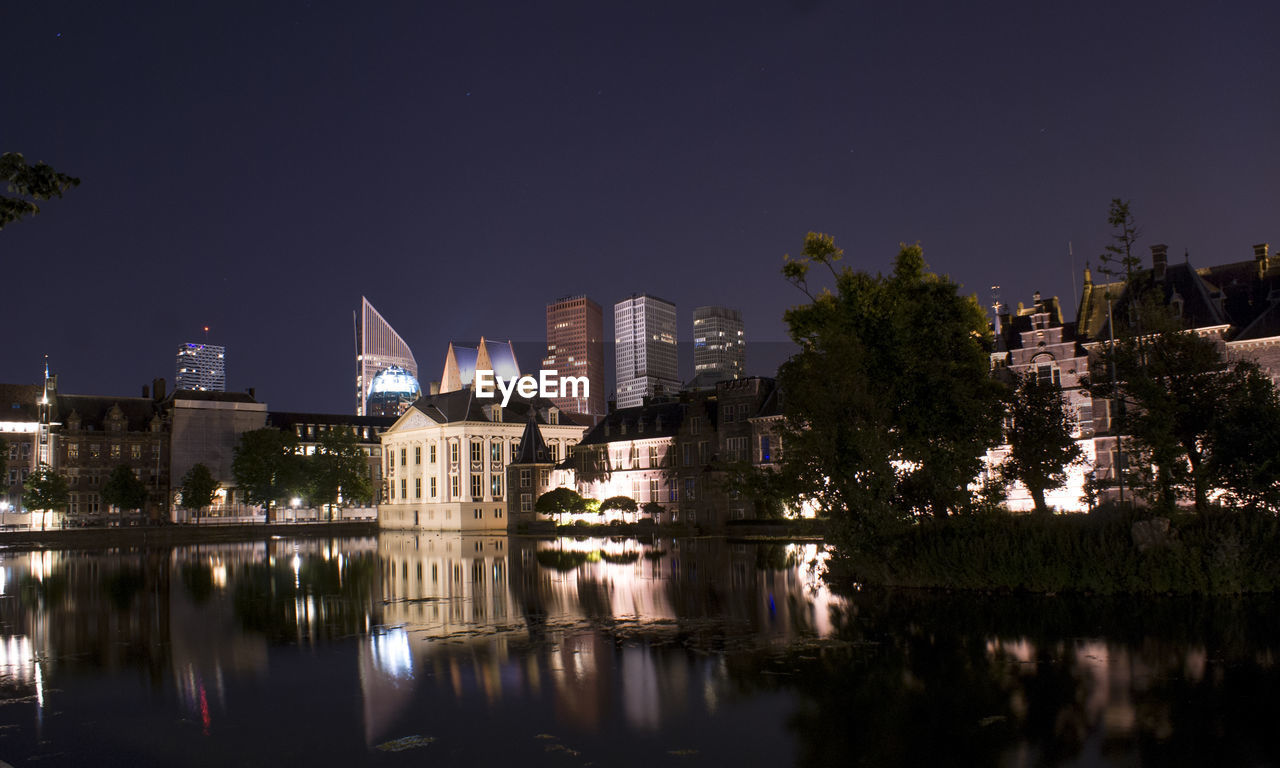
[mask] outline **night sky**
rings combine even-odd
[[[604,307],[609,338],[613,302],[633,292],[651,292],[678,304],[682,342],[688,340],[693,306],[718,303],[742,308],[750,342],[783,341],[782,311],[804,297],[778,274],[784,253],[797,253],[807,230],[831,232],[856,268],[887,270],[900,242],[921,242],[928,262],[988,303],[992,283],[1013,304],[1039,290],[1073,307],[1079,270],[1107,244],[1109,199],[1129,198],[1142,232],[1141,250],[1161,241],[1199,265],[1249,259],[1253,242],[1280,244],[1280,3],[1006,3],[1002,4],[765,2],[253,3],[73,3],[41,0],[7,5],[0,151],[16,151],[83,179],[81,187],[0,233],[6,318],[0,381],[37,382],[47,353],[65,392],[134,395],[156,375],[173,380],[176,346],[205,337],[228,348],[228,389],[251,388],[275,410],[351,411],[354,374],[352,312],[365,294],[414,349],[424,381],[439,377],[448,340],[487,337],[542,343],[546,302],[584,291]],[[769,375],[773,367],[749,351],[748,372]]]

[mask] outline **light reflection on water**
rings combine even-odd
[[[425,750],[445,765],[517,760],[540,764],[709,762],[885,765],[970,759],[985,764],[1131,764],[1231,747],[1242,761],[1269,765],[1278,757],[1270,727],[1253,726],[1275,712],[1270,700],[1238,711],[1224,704],[1277,683],[1274,665],[1275,614],[1270,605],[1137,603],[867,593],[836,596],[821,578],[827,550],[818,543],[778,544],[712,539],[562,538],[393,533],[351,540],[301,539],[127,551],[50,551],[0,554],[0,760],[71,764],[103,758],[156,765],[311,759],[319,763],[385,761],[400,750]],[[1188,711],[1218,729],[1192,749]]]

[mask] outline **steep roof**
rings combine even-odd
[[[527,422],[515,455],[512,460],[512,464],[552,463],[550,452],[534,419],[530,418]]]
[[[686,413],[691,406],[695,407],[699,404],[666,401],[617,410],[605,416],[602,421],[585,434],[580,445],[601,444],[622,440],[648,439],[674,436],[679,430]]]
[[[471,387],[422,397],[411,406],[438,423],[452,423],[466,421],[493,422],[494,406],[501,406],[501,396],[490,398],[477,398]],[[500,408],[499,420],[504,423],[522,423],[532,416],[539,424],[546,424],[548,409],[556,407],[551,402],[540,398],[524,398],[514,393],[507,406]]]
[[[55,397],[56,402],[54,416],[56,420],[65,422],[74,414],[78,416],[82,425],[102,429],[112,408],[118,406],[124,418],[127,431],[148,431],[153,418],[159,414],[158,404],[151,398],[59,394]]]
[[[44,391],[42,386],[38,385],[8,384],[0,384],[0,421],[23,422],[34,422],[39,420],[38,402]]]

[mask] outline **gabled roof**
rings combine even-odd
[[[468,421],[479,422],[494,422],[492,415],[496,413],[501,423],[523,423],[532,416],[539,424],[546,424],[549,409],[556,408],[554,404],[541,398],[524,398],[514,393],[505,408],[501,406],[501,395],[485,398],[476,397],[471,387],[422,397],[413,404],[406,414],[416,410],[439,424]],[[566,424],[572,423],[565,419]]]
[[[104,429],[107,418],[112,409],[118,406],[125,421],[125,428],[129,431],[147,431],[150,427],[152,420],[159,412],[158,404],[150,398],[97,396],[91,395],[70,395],[60,394],[55,397],[56,402],[55,419],[65,423],[74,413],[80,420],[82,427],[92,426],[99,430]]]
[[[38,403],[45,389],[40,385],[0,384],[0,421],[21,422],[35,422],[39,420]]]
[[[610,442],[673,436],[677,434],[688,410],[698,407],[699,402],[687,403],[667,401],[617,410],[605,416],[602,421],[585,434],[580,444],[606,444]]]

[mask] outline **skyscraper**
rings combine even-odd
[[[176,357],[176,390],[225,391],[225,347],[214,345],[195,343],[185,343],[180,345]]]
[[[695,307],[693,318],[694,377],[705,375],[713,378],[734,379],[744,377],[745,348],[741,313],[737,310],[719,306]]]
[[[618,409],[642,405],[644,398],[679,391],[676,306],[670,302],[645,294],[634,295],[615,303],[616,382]]]
[[[546,306],[546,329],[547,351],[541,367],[545,370],[556,370],[559,376],[586,376],[589,385],[587,398],[552,398],[555,405],[562,410],[586,414],[603,415],[605,411],[602,308],[583,294],[560,299]]]
[[[409,347],[369,302],[366,298],[362,296],[361,307],[354,315],[356,352],[356,415],[367,415],[367,401],[374,378],[380,372],[392,366],[401,368],[416,380],[418,373],[416,361]]]

